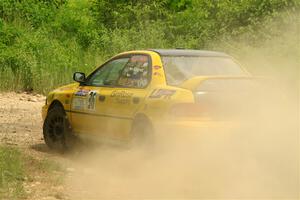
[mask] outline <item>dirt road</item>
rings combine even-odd
[[[44,103],[45,98],[40,95],[31,95],[24,93],[16,94],[18,93],[1,93],[0,104],[0,120],[1,118],[0,127],[0,139],[2,144],[17,146],[25,149],[29,149],[38,144],[43,142],[41,138],[41,129],[42,125],[41,112],[41,108]]]

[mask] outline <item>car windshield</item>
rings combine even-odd
[[[167,80],[168,85],[179,85],[186,80],[187,80],[196,76],[234,76],[245,75],[246,73],[235,61],[230,58],[226,57],[205,57],[171,56],[163,56],[162,59]]]

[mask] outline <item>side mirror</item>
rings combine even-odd
[[[80,83],[84,83],[86,79],[85,74],[81,72],[75,72],[73,75],[73,80]]]

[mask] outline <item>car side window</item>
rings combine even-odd
[[[128,57],[124,58],[120,58],[110,61],[103,66],[101,67],[94,73],[88,79],[86,83],[87,85],[96,86],[107,86],[116,85],[118,78],[119,80],[120,74],[125,65],[128,63],[129,59]]]
[[[120,86],[127,87],[139,88],[143,88],[147,86],[149,81],[149,77],[150,73],[149,74],[150,62],[149,57],[145,55],[133,55],[125,66],[123,70],[121,72],[120,77],[118,81],[118,85]]]

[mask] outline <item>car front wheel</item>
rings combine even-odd
[[[50,149],[56,150],[60,152],[63,152],[71,147],[71,141],[72,137],[69,122],[63,108],[60,106],[55,106],[51,109],[50,109],[47,115],[43,125],[43,134],[45,142]]]

